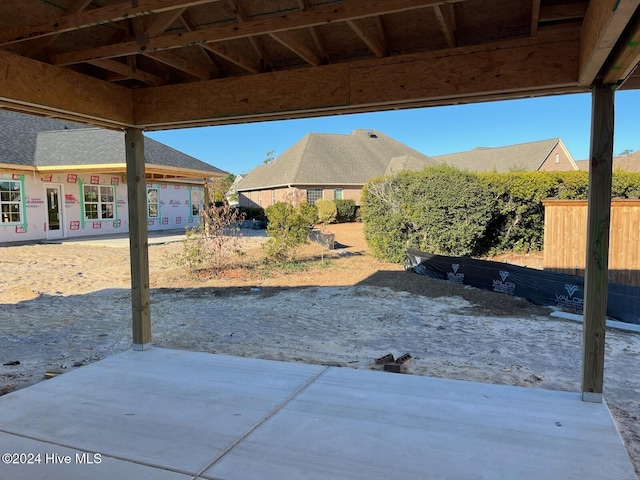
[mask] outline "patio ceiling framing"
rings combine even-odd
[[[151,342],[147,253],[142,186],[145,178],[142,131],[465,103],[593,91],[595,117],[592,125],[590,210],[594,219],[587,234],[588,250],[595,263],[587,263],[583,388],[584,399],[598,400],[602,396],[604,353],[604,316],[601,303],[606,301],[606,257],[609,199],[605,198],[610,178],[613,138],[613,90],[640,85],[638,72],[640,25],[639,0],[518,0],[510,3],[497,0],[270,0],[255,2],[242,0],[17,0],[0,4],[0,108],[88,123],[112,129],[125,129],[130,210],[131,240],[134,343],[143,349]]]

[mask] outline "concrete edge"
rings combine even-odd
[[[627,332],[634,333],[640,333],[640,325],[638,325],[612,320],[606,319],[606,327]],[[555,311],[550,314],[550,316],[578,322],[583,323],[583,316],[576,314],[560,311]]]

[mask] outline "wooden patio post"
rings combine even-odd
[[[149,271],[147,225],[147,200],[145,170],[144,139],[142,129],[128,128],[125,131],[128,203],[130,252],[133,346],[134,350],[147,350],[151,345]]]
[[[605,338],[608,283],[608,269],[613,147],[614,131],[614,91],[612,85],[596,85],[592,92],[592,114],[587,227],[587,235],[584,292],[585,293],[583,339],[582,384],[582,401],[602,402],[603,397]]]

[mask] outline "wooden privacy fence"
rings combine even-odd
[[[543,269],[557,272],[584,276],[586,254],[587,200],[556,200],[550,199],[543,202],[545,210],[544,249]],[[612,200],[611,211],[609,265],[609,281],[621,284],[640,286],[640,199],[624,199],[622,200]]]

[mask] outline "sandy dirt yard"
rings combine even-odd
[[[413,358],[403,366],[405,373],[576,392],[580,391],[582,324],[548,316],[553,309],[534,306],[523,300],[404,272],[401,266],[377,261],[368,254],[360,224],[330,226],[341,248],[329,252],[314,243],[301,249],[299,264],[282,270],[264,263],[260,236],[242,239],[242,254],[224,273],[190,275],[170,261],[171,256],[183,250],[181,241],[150,246],[153,344],[164,347],[288,361],[339,365],[352,368],[379,369],[374,360],[384,355],[410,353]],[[131,347],[128,245],[124,242],[109,244],[77,241],[73,242],[0,247],[0,395],[42,380],[46,372],[63,373]],[[608,329],[606,339],[605,396],[638,473],[640,470],[640,335]],[[538,268],[542,264],[540,255],[504,257],[499,259]]]

